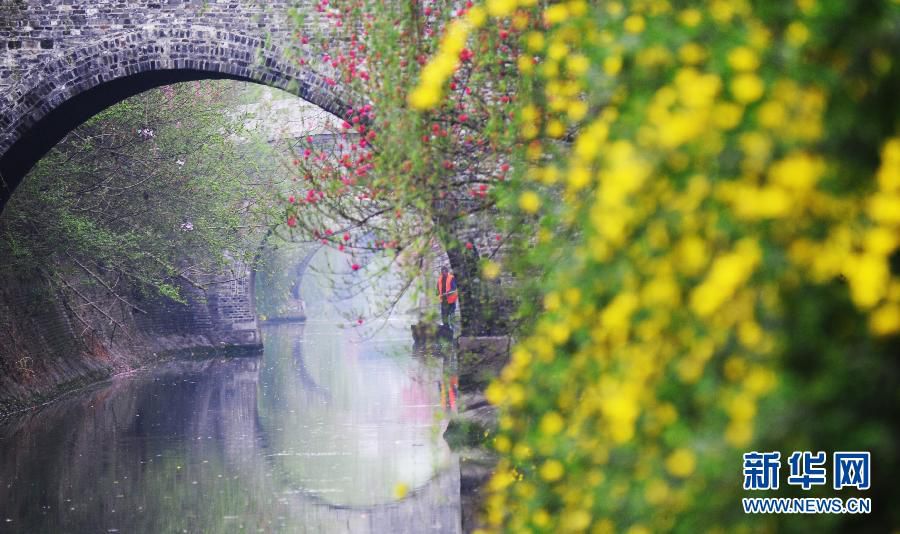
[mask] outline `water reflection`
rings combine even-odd
[[[403,325],[389,326],[371,340],[361,340],[329,323],[269,326],[264,330],[265,352],[262,358],[216,358],[199,361],[175,361],[53,404],[40,411],[0,424],[0,532],[237,532],[459,532],[459,462],[441,438],[442,371],[439,360],[412,358]],[[397,485],[410,488],[407,497],[397,500]]]

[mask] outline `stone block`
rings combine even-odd
[[[459,381],[461,391],[474,391],[483,389],[494,378],[498,376],[509,359],[511,340],[510,336],[497,336],[475,337],[463,336],[458,339]]]

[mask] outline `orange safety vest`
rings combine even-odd
[[[439,296],[442,302],[445,296],[444,294],[452,290],[452,283],[454,279],[454,274],[448,273],[445,279],[444,275],[439,275],[438,283],[437,287]],[[446,296],[446,303],[452,304],[457,301],[458,293],[454,292]]]

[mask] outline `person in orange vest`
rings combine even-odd
[[[452,273],[449,273],[447,266],[442,266],[440,275],[437,284],[437,290],[441,305],[441,316],[443,325],[449,325],[449,322],[455,312],[456,304],[458,296],[456,280]]]

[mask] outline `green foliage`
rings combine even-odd
[[[8,271],[43,273],[45,279],[58,283],[72,273],[108,287],[109,292],[127,296],[134,291],[163,295],[183,303],[177,287],[184,283],[196,284],[235,260],[251,261],[267,227],[271,202],[266,202],[270,184],[277,174],[262,174],[257,161],[267,159],[268,146],[248,142],[236,106],[244,97],[242,88],[232,82],[192,82],[148,91],[103,110],[70,133],[36,165],[12,198],[0,220],[0,246],[13,260],[2,267]]]

